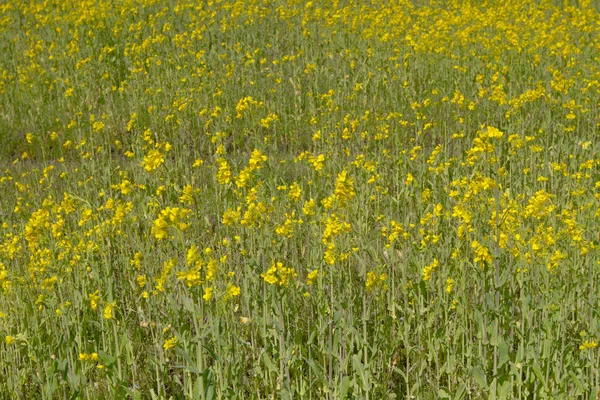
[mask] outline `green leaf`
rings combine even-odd
[[[182,369],[190,372],[196,374],[202,374],[202,372],[197,368],[193,366],[181,365],[177,365],[173,367],[177,369]]]
[[[570,371],[568,374],[571,378],[577,387],[579,391],[578,394],[584,389],[582,384],[574,372]]]
[[[496,400],[497,384],[497,379],[495,378],[491,381],[490,387],[488,400]]]
[[[277,369],[269,356],[265,351],[262,356],[263,363],[267,368],[270,372],[272,372],[277,373]]]
[[[447,368],[446,370],[448,374],[452,374],[455,370],[455,355],[453,354],[449,354],[448,357],[447,364]]]
[[[393,367],[393,371],[397,373],[405,380],[406,380],[406,375],[400,368],[394,367]]]
[[[196,368],[195,368],[197,372],[194,371],[190,369],[195,364],[187,352],[183,349],[179,347],[175,349],[176,353],[181,357],[184,358],[187,363],[187,366],[183,367],[183,366],[180,368],[185,368],[195,373],[202,373]]]
[[[488,389],[488,385],[486,380],[486,376],[484,371],[481,366],[475,366],[477,367],[473,367],[470,374],[472,378],[476,381],[479,386],[484,389]]]
[[[359,374],[363,383],[363,385],[366,385],[365,372],[364,367],[361,362],[360,360],[360,356],[356,354],[352,356],[352,362],[355,372]]]
[[[499,357],[498,364],[498,368],[499,368],[503,365],[508,361],[509,361],[509,349],[507,344],[503,342],[500,342],[498,346],[498,353]]]
[[[466,393],[466,387],[462,382],[457,389],[454,396],[454,400],[462,400]]]
[[[534,373],[537,378],[542,384],[545,390],[546,389],[547,391],[547,387],[546,382],[543,375],[540,367],[538,363],[537,362],[533,364],[532,368]]]
[[[497,328],[498,324],[498,320],[494,319],[491,324],[491,328],[490,331],[492,332],[490,341],[489,342],[491,345],[496,346],[501,342],[502,342],[502,338],[498,336],[498,333],[499,329]]]
[[[308,358],[307,362],[310,368],[313,372],[318,377],[321,382],[325,382],[324,376],[322,371],[312,358]]]
[[[189,312],[195,312],[195,307],[192,299],[186,296],[183,296],[182,299],[183,305],[185,310]]]
[[[542,358],[545,359],[549,358],[552,352],[552,347],[553,341],[549,339],[545,339],[542,346]]]
[[[341,381],[340,396],[341,400],[342,399],[346,398],[347,395],[350,387],[351,381],[349,377],[348,376],[344,376]]]
[[[108,354],[101,350],[97,352],[99,357],[102,360],[103,364],[107,367],[111,366],[116,360],[116,358]]]
[[[207,346],[205,345],[206,346],[202,346],[211,356],[214,360],[218,362],[220,361],[218,355],[212,350]]]
[[[206,400],[211,400],[215,398],[215,386],[213,385],[209,385],[206,391]]]
[[[507,377],[501,377],[498,391],[498,399],[501,400],[507,399],[512,392],[512,385],[511,380]]]
[[[193,398],[197,399],[200,398],[201,398],[201,387],[203,376],[199,376],[199,377],[195,379],[193,386]]]

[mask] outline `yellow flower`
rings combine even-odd
[[[97,353],[93,352],[95,353],[80,353],[79,356],[79,360],[82,361],[98,361],[99,358]]]
[[[587,350],[596,348],[598,345],[596,341],[592,340],[587,340],[583,342],[579,347],[580,350]]]
[[[170,273],[177,261],[176,259],[171,259],[169,260],[164,262],[163,265],[160,276],[159,276],[155,278],[156,283],[155,288],[160,292],[164,292],[164,287]]]
[[[105,124],[104,123],[100,121],[97,121],[93,123],[92,128],[94,133],[97,133],[103,130],[105,126]]]
[[[302,190],[298,183],[295,182],[289,187],[288,196],[292,201],[299,201],[302,193]]]
[[[475,254],[474,261],[475,263],[479,263],[483,264],[485,263],[489,263],[493,260],[487,248],[479,243],[478,241],[474,240],[472,243],[472,248]]]
[[[131,194],[132,185],[130,181],[128,180],[123,180],[120,185],[116,185],[118,189],[120,189],[123,195],[128,195],[130,192]]]
[[[315,201],[311,198],[304,203],[303,209],[303,213],[308,216],[314,215],[316,212],[316,205]]]
[[[154,224],[152,228],[152,232],[156,238],[160,240],[166,238],[168,231],[169,224],[168,223],[164,218],[160,217],[154,221]]]
[[[135,267],[138,271],[141,267],[141,263],[143,258],[143,256],[141,252],[136,252],[134,255],[133,259],[130,260],[130,265]]]
[[[222,221],[223,225],[229,226],[233,225],[238,222],[241,216],[241,212],[239,207],[236,209],[232,209],[225,211],[222,217]]]
[[[104,318],[106,319],[110,319],[114,318],[114,309],[116,302],[110,302],[112,303],[107,303],[104,309],[103,314]]]
[[[226,300],[236,297],[240,295],[241,291],[240,287],[230,283],[227,284],[226,292],[224,298]]]
[[[211,300],[213,295],[213,288],[211,287],[206,287],[204,290],[203,299],[207,302]]]
[[[309,158],[309,162],[313,165],[314,170],[318,172],[322,171],[322,170],[324,166],[325,156],[324,154],[320,154],[317,156],[313,156],[312,154]]]
[[[99,291],[97,291],[91,294],[88,294],[88,298],[90,302],[90,306],[94,312],[95,311],[96,311],[98,306],[99,298],[100,300]]]
[[[530,198],[526,207],[524,215],[527,217],[533,216],[534,218],[539,219],[550,214],[556,207],[552,202],[552,195],[548,193],[544,190],[539,190]]]
[[[284,266],[282,262],[274,262],[266,273],[261,274],[261,276],[266,283],[273,285],[277,284],[280,286],[288,286],[291,279],[297,276],[296,271],[292,268],[288,268]]]
[[[316,269],[312,271],[307,275],[307,280],[306,284],[310,286],[311,285],[312,285],[317,278],[319,274],[319,270],[317,269]]]
[[[423,278],[424,281],[428,281],[430,280],[433,273],[437,267],[438,267],[439,263],[437,259],[434,259],[431,264],[428,265],[424,267],[422,272]]]
[[[265,273],[261,274],[261,277],[263,277],[264,281],[270,284],[275,284],[279,281],[275,274],[276,274],[277,269],[273,266]]]
[[[366,288],[369,292],[380,286],[384,290],[388,289],[384,282],[387,278],[387,275],[385,273],[379,274],[374,271],[367,272],[367,274],[365,285]]]
[[[262,168],[262,164],[266,161],[267,161],[268,157],[260,152],[259,150],[255,149],[252,153],[249,162],[249,166],[252,171],[258,169]]]
[[[251,169],[248,167],[240,171],[239,175],[236,179],[236,187],[241,188],[245,187],[252,177],[252,173]]]
[[[189,267],[194,266],[196,263],[200,258],[198,251],[198,249],[196,245],[191,245],[187,251],[186,256],[186,262]]]
[[[457,307],[459,303],[459,300],[458,299],[454,299],[452,302],[450,309],[453,310],[455,310]]]
[[[356,193],[353,186],[355,180],[351,177],[348,177],[346,169],[337,176],[336,184],[335,188],[334,193],[340,204],[343,205],[353,198]]]
[[[212,258],[210,258],[206,266],[206,281],[210,281],[214,279],[216,275],[218,267],[218,264],[216,260]]]
[[[159,167],[164,163],[164,155],[157,149],[153,149],[148,152],[146,156],[145,155],[143,161],[141,164],[147,172],[151,172],[155,170]]]
[[[187,209],[168,207],[160,211],[159,215],[153,224],[152,233],[157,239],[161,240],[167,237],[169,227],[174,227],[182,231],[188,228],[189,224],[186,222],[192,212]]]
[[[454,279],[450,278],[449,277],[446,281],[446,293],[450,294],[452,291],[454,287],[455,282]]]
[[[165,341],[163,345],[163,349],[166,351],[177,346],[179,342],[179,338],[175,336]]]
[[[486,132],[480,136],[495,139],[499,139],[503,137],[503,132],[496,128],[492,126],[488,126]]]
[[[219,158],[216,162],[220,165],[219,166],[216,177],[218,182],[219,183],[224,185],[229,183],[231,180],[231,170],[229,165],[227,161],[223,158]]]
[[[140,287],[141,288],[142,288],[146,285],[147,279],[145,275],[138,275],[136,279],[137,282]]]
[[[44,209],[39,209],[31,214],[31,216],[29,220],[25,226],[25,238],[29,244],[36,244],[39,238],[42,234],[44,230],[50,227],[50,214],[48,210]]]
[[[177,280],[183,280],[186,286],[189,287],[198,286],[202,284],[201,275],[199,269],[195,268],[197,269],[193,269],[186,271],[180,271],[176,273]]]
[[[552,273],[556,272],[560,262],[565,259],[567,258],[567,254],[563,253],[559,250],[557,250],[551,255],[550,260],[547,264],[547,268],[548,272]]]
[[[188,184],[183,187],[181,196],[179,198],[180,203],[192,205],[194,202],[194,194],[198,192],[199,191],[198,189],[194,189],[192,185]]]
[[[365,285],[367,289],[367,290],[371,290],[374,286],[377,281],[377,274],[373,271],[371,271],[367,273],[367,277]]]
[[[327,244],[335,237],[343,233],[347,233],[351,231],[351,226],[349,222],[344,221],[336,214],[332,214],[324,221],[325,227],[322,237],[322,243]]]

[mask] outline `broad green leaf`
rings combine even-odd
[[[351,381],[349,377],[348,376],[344,376],[341,381],[340,392],[340,398],[342,399],[346,398],[347,395],[351,384]]]
[[[481,366],[477,366],[472,368],[470,375],[477,383],[482,389],[488,389],[488,386],[485,373]]]
[[[488,400],[496,400],[497,383],[497,379],[495,378],[491,381],[490,387]]]
[[[270,372],[278,373],[276,372],[278,371],[273,362],[269,356],[266,352],[264,352],[261,357],[264,365],[265,365]]]
[[[532,368],[534,373],[537,378],[542,384],[545,389],[547,389],[547,385],[540,367],[538,363],[537,362],[533,364]]]
[[[498,346],[498,368],[502,367],[505,363],[509,361],[509,349],[507,344],[503,342],[500,342]]]
[[[511,377],[505,377],[504,379],[500,379],[499,382],[501,382],[498,386],[498,399],[501,400],[507,399],[512,392],[512,384],[510,378]]]
[[[455,392],[453,400],[462,400],[466,393],[466,386],[462,383],[461,383]]]

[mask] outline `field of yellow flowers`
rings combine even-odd
[[[7,0],[0,4],[0,387],[1,398],[86,399],[435,399],[598,399],[600,386],[600,11],[591,1],[511,0],[468,1],[352,0]]]

